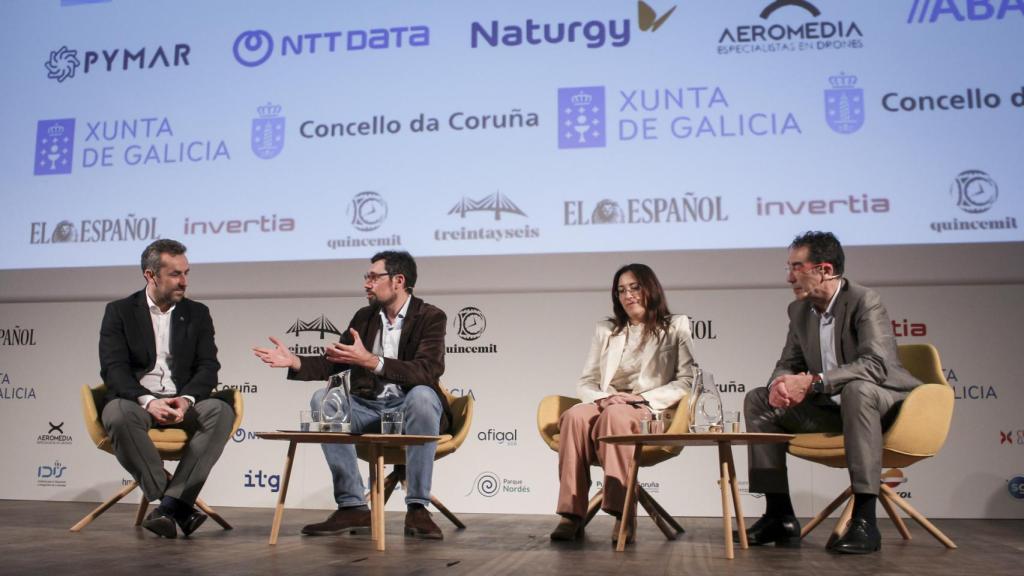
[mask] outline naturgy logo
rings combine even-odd
[[[573,44],[581,43],[590,49],[598,49],[608,45],[617,48],[627,46],[631,40],[631,24],[629,19],[594,20],[546,23],[540,23],[529,17],[523,23],[503,23],[498,20],[471,23],[471,48],[480,48],[485,44],[491,47],[516,47],[524,45]],[[675,5],[659,16],[646,2],[639,1],[637,24],[640,32],[655,32],[664,24],[676,9]]]

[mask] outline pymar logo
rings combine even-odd
[[[67,466],[62,465],[60,461],[56,460],[53,465],[42,465],[37,467],[37,485],[44,487],[67,487],[67,482],[65,474],[68,470]]]
[[[1024,4],[1019,0],[914,0],[907,17],[907,24],[920,23],[934,23],[940,18],[947,20],[952,19],[960,22],[967,21],[1003,20],[1009,11],[1016,11],[1018,16],[1024,16]]]
[[[1011,496],[1018,499],[1024,499],[1024,476],[1016,476],[1011,479],[1008,482],[1007,488]]]
[[[528,216],[513,201],[499,192],[487,196],[479,200],[475,200],[464,197],[454,206],[448,212],[449,215],[457,214],[462,218],[466,218],[466,214],[470,212],[491,212],[494,216],[494,220],[500,221],[503,213],[514,214],[524,216]]]
[[[855,87],[857,80],[857,76],[848,76],[841,72],[838,76],[833,76],[828,79],[833,88],[825,90],[825,110],[827,124],[836,132],[842,134],[850,134],[859,130],[864,122],[864,106],[863,89]]]
[[[75,70],[81,65],[78,59],[76,50],[69,50],[66,46],[62,46],[60,49],[50,52],[49,58],[45,64],[47,71],[47,77],[62,82],[67,79],[74,77]]]
[[[270,57],[276,53],[282,57],[311,55],[340,52],[355,52],[369,49],[374,50],[408,47],[421,47],[429,45],[430,33],[429,27],[421,25],[366,29],[358,29],[343,31],[333,31],[284,35],[280,37],[279,50],[275,50],[275,39],[268,31],[261,29],[243,31],[236,37],[232,48],[234,57],[239,64],[248,67],[257,67],[267,62]]]
[[[163,46],[157,46],[156,50],[150,48],[147,56],[147,47],[142,47],[135,51],[125,48],[117,48],[110,50],[84,51],[84,65],[78,58],[78,50],[72,50],[65,46],[50,52],[48,58],[44,64],[48,78],[56,80],[60,83],[75,76],[78,67],[82,65],[82,74],[88,74],[98,66],[110,72],[118,68],[122,71],[127,71],[131,68],[144,69],[151,69],[158,66],[166,68],[190,65],[189,58],[190,46],[184,43],[174,44],[173,50],[165,50]]]
[[[950,194],[955,198],[957,207],[969,214],[978,214],[988,211],[998,199],[999,192],[998,185],[987,173],[979,170],[967,170],[960,173],[955,179],[950,188]]]
[[[34,170],[34,175],[70,174],[72,170],[75,128],[75,119],[71,118],[64,119],[40,120],[37,124],[37,134],[35,147]]]
[[[456,330],[460,338],[467,341],[473,341],[479,339],[483,334],[487,326],[486,318],[479,308],[469,306],[462,308],[453,320],[453,326]]]
[[[261,159],[270,159],[275,157],[283,150],[285,134],[285,117],[280,116],[282,106],[269,103],[256,109],[260,117],[252,119],[252,126],[251,147],[254,154]]]
[[[602,147],[606,146],[606,123],[605,90],[603,86],[560,88],[558,94],[559,117],[558,122],[559,148],[579,148]]]
[[[385,200],[379,193],[371,191],[365,191],[354,196],[346,212],[352,217],[351,223],[357,230],[365,232],[376,230],[383,224],[388,214],[388,206]]]

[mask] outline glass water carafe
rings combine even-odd
[[[723,431],[723,406],[721,397],[712,373],[705,371],[695,365],[695,373],[691,397],[689,402],[690,432],[696,433],[719,432]]]
[[[345,371],[330,378],[327,392],[324,397],[320,413],[321,417],[321,427],[322,431],[339,432],[351,432],[350,371]]]

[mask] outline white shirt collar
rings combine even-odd
[[[818,316],[827,320],[831,320],[832,316],[832,312],[839,294],[843,287],[844,279],[840,279],[839,285],[833,295],[825,312],[820,314],[812,305],[811,309]]]
[[[410,294],[396,316],[394,325],[389,324],[386,312],[383,306],[381,308],[379,312],[381,316],[383,326],[387,329],[401,329],[403,323],[413,296]]]
[[[171,306],[166,312],[161,311],[160,309],[151,298],[149,294],[148,286],[144,291],[150,312],[155,314],[162,315],[168,315],[172,313],[176,306],[176,303]]]

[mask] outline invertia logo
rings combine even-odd
[[[847,214],[859,214],[888,213],[891,209],[891,203],[889,199],[884,197],[870,197],[866,194],[855,196],[851,194],[845,198],[831,199],[816,199],[793,201],[787,200],[773,201],[758,197],[756,208],[757,216],[788,216]]]
[[[186,216],[183,229],[184,235],[208,235],[262,233],[291,232],[295,230],[295,219],[287,217],[278,217],[276,213],[270,216],[262,215],[254,218],[244,219],[193,220]]]
[[[894,337],[921,337],[928,335],[927,325],[924,323],[911,322],[906,319],[902,319],[901,321],[893,320],[891,322]]]

